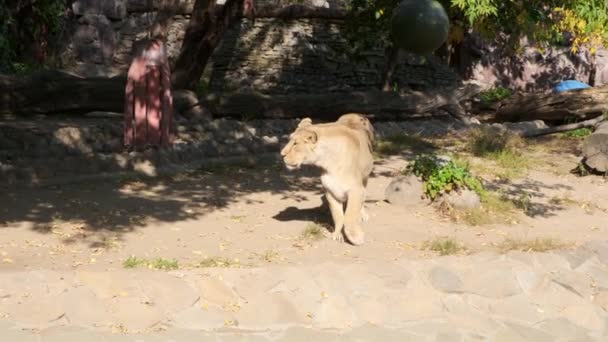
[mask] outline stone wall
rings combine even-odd
[[[253,89],[267,93],[306,92],[318,92],[379,87],[380,75],[384,62],[383,50],[368,51],[356,64],[343,54],[347,44],[341,33],[343,22],[339,20],[316,19],[286,20],[259,18],[254,23],[245,19],[229,30],[213,56],[206,74],[208,90],[215,91]],[[132,47],[137,40],[143,39],[156,14],[156,0],[108,0],[102,1],[78,0],[73,3],[73,18],[69,20],[60,48],[62,60],[69,70],[85,76],[109,76],[126,72],[131,59]],[[396,80],[420,86],[449,86],[458,83],[458,76],[445,66],[424,64],[419,58],[405,58],[397,70]],[[190,16],[194,0],[180,0],[180,5],[169,30],[168,49],[171,62],[177,56]],[[315,7],[340,8],[345,4],[343,0],[256,0],[258,8],[297,3]]]
[[[176,126],[177,138],[171,147],[161,150],[150,149],[142,152],[124,151],[122,144],[123,122],[119,113],[90,113],[96,116],[76,119],[67,117],[39,120],[28,120],[0,121],[0,192],[4,187],[44,184],[82,179],[131,174],[154,176],[166,170],[194,168],[249,156],[269,155],[274,158],[280,158],[279,150],[286,144],[289,135],[295,128],[299,120],[253,120],[245,122],[227,119],[179,121]],[[383,122],[373,123],[378,138],[401,134],[425,136],[442,136],[456,130],[467,129],[463,124],[450,117],[421,121]]]
[[[283,20],[258,17],[254,22],[243,20],[228,31],[209,64],[202,85],[211,91],[226,91],[252,89],[267,93],[308,92],[321,92],[379,87],[381,71],[384,64],[384,52],[379,49],[367,51],[357,63],[349,59],[343,54],[347,44],[342,34],[343,22],[339,20],[317,19]],[[72,7],[73,14],[67,22],[57,48],[60,53],[60,59],[69,70],[85,76],[110,76],[126,72],[132,56],[131,52],[135,42],[143,38],[155,17],[159,0],[76,0]],[[526,91],[546,91],[563,79],[576,79],[588,82],[590,69],[587,57],[584,53],[571,54],[567,46],[539,50],[524,42],[520,53],[508,57],[501,44],[491,45],[471,35],[465,43],[461,60],[461,73],[490,87],[498,85]],[[450,86],[458,83],[459,77],[445,65],[422,63],[419,58],[404,58],[396,71],[397,85],[406,83],[420,87]],[[171,62],[177,57],[195,0],[178,0],[178,7],[169,31],[168,49]],[[345,0],[256,0],[257,9],[276,8],[291,4],[302,4],[312,7],[344,9]],[[595,78],[595,85],[608,84],[608,52],[602,49],[598,54],[598,71]]]

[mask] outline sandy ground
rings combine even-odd
[[[368,187],[367,207],[371,217],[365,225],[366,244],[358,247],[324,238],[314,241],[301,239],[302,232],[314,225],[331,226],[329,212],[322,200],[319,181],[314,170],[289,172],[279,163],[263,166],[222,168],[181,174],[171,177],[143,180],[128,179],[53,187],[4,191],[0,196],[0,270],[38,269],[64,270],[77,269],[110,270],[120,268],[127,257],[176,259],[182,268],[194,267],[206,258],[227,258],[232,265],[259,266],[266,264],[313,264],[322,261],[341,263],[377,262],[432,257],[437,253],[420,248],[425,242],[438,238],[450,238],[467,247],[466,254],[495,249],[507,238],[519,239],[552,238],[572,246],[605,239],[608,228],[608,184],[602,176],[579,177],[567,172],[576,165],[576,140],[555,145],[548,143],[526,176],[505,183],[488,179],[503,189],[529,196],[528,213],[520,212],[512,223],[471,226],[439,215],[436,209],[423,203],[410,207],[394,206],[384,201],[384,189],[410,158],[407,154],[378,159]],[[568,199],[556,204],[555,198]]]

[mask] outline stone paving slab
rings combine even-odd
[[[605,309],[608,286],[608,266],[601,257],[608,247],[605,242],[571,252],[540,254],[512,253],[505,255],[490,254],[380,263],[336,264],[328,262],[312,265],[233,269],[190,269],[167,272],[146,270],[89,271],[0,271],[0,341],[143,341],[474,341],[608,341],[608,314]],[[585,259],[572,265],[567,258]]]

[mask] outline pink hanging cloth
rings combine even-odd
[[[149,41],[141,53],[137,54],[129,68],[125,92],[124,143],[128,148],[140,149],[152,146],[167,146],[171,144],[174,138],[173,129],[173,100],[171,90],[171,75],[165,47],[160,38]]]

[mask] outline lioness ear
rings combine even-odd
[[[313,144],[317,142],[318,137],[316,133],[311,131],[309,134],[307,134],[306,138],[305,138],[307,142],[313,143]]]
[[[310,118],[306,117],[308,118],[303,118],[299,123],[297,127],[297,128],[301,128],[305,127],[310,126],[312,125],[312,121],[311,118]]]

